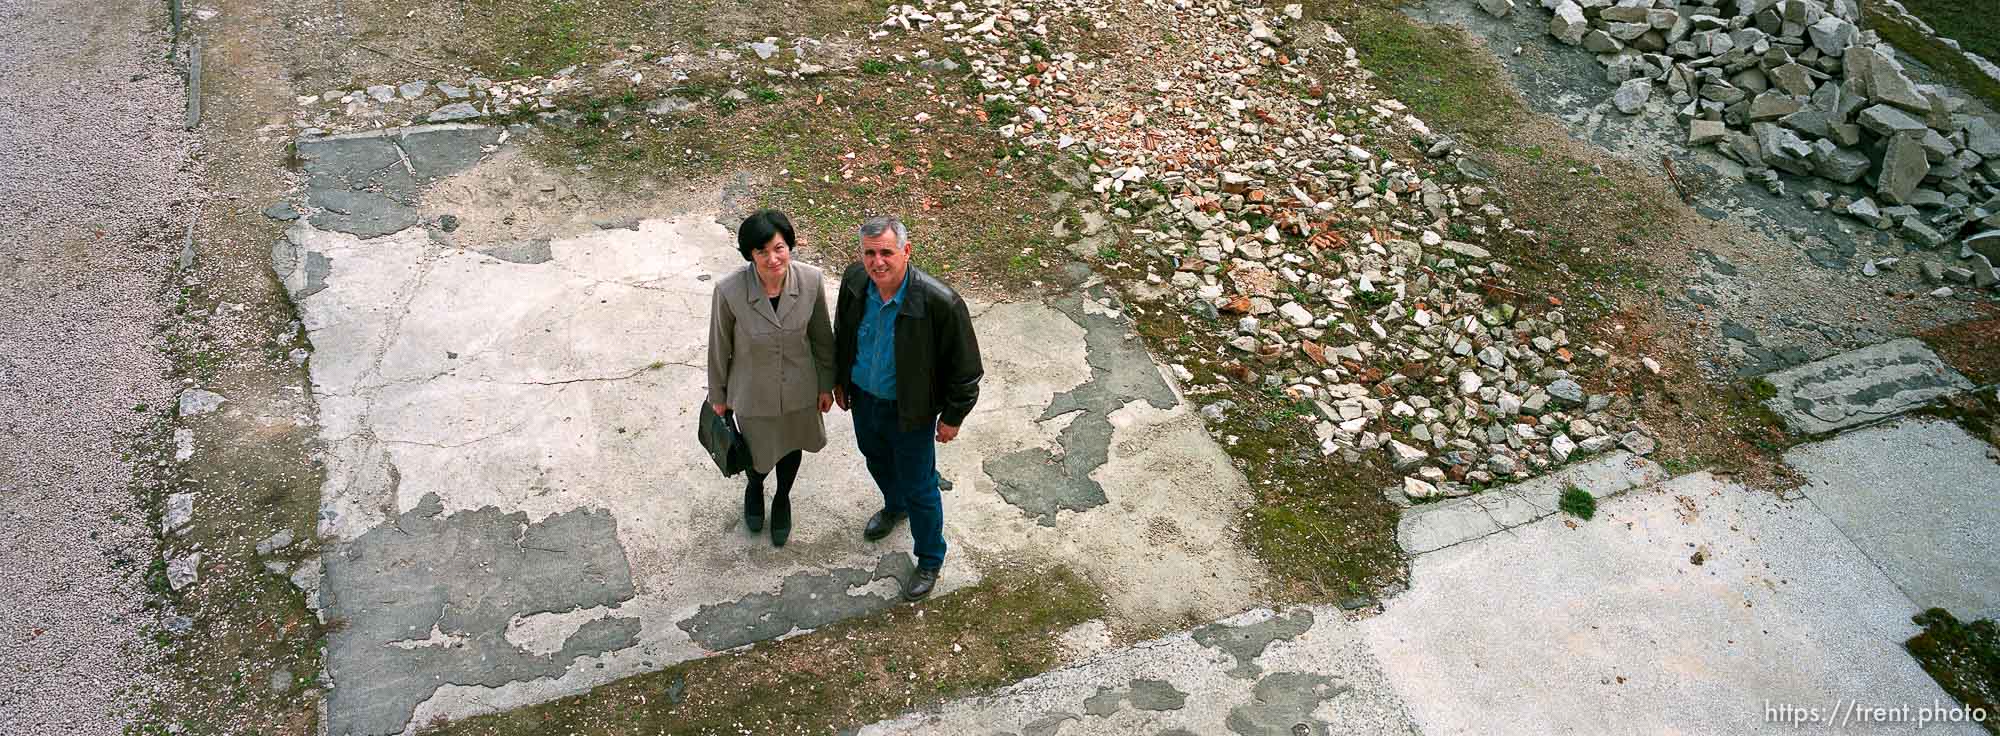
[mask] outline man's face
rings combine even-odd
[[[861,238],[861,261],[870,278],[875,284],[878,292],[885,297],[892,295],[903,280],[909,257],[909,248],[907,244],[900,247],[896,245],[896,234],[892,231],[886,231],[877,236]]]

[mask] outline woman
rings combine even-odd
[[[790,260],[797,238],[788,217],[775,210],[763,210],[746,219],[737,232],[738,250],[748,264],[719,281],[714,290],[709,335],[708,400],[717,415],[734,414],[753,456],[744,494],[744,520],[750,532],[760,532],[765,522],[763,483],[774,466],[777,470],[777,488],[770,507],[771,542],[783,547],[791,529],[789,494],[805,451],[817,452],[826,445],[822,415],[831,408],[834,382],[833,338],[821,270]]]

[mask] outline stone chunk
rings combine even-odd
[[[450,122],[471,119],[480,117],[481,113],[470,102],[455,102],[441,107],[431,113],[426,119],[430,122]]]
[[[1801,97],[1808,96],[1815,90],[1817,82],[1807,68],[1795,62],[1782,65],[1770,70],[1768,77],[1777,89],[1787,94]]]
[[[1507,17],[1515,8],[1513,0],[1479,0],[1479,5],[1485,12],[1496,17]]]
[[[1813,153],[1810,157],[1815,171],[1818,175],[1840,183],[1852,183],[1860,180],[1867,173],[1872,163],[1866,155],[1858,151],[1839,147],[1826,140],[1817,140],[1812,143]]]
[[[192,416],[210,413],[214,411],[227,400],[219,394],[201,389],[188,389],[180,394],[177,408],[179,416]]]
[[[1878,181],[1877,192],[1884,200],[1894,204],[1906,204],[1924,178],[1930,171],[1930,164],[1924,149],[1917,136],[1905,134],[1893,138],[1884,157]]]
[[[1813,172],[1810,158],[1814,150],[1792,131],[1772,123],[1757,123],[1752,126],[1764,164],[1797,175],[1807,175]]]
[[[1564,0],[1555,8],[1548,32],[1564,44],[1577,45],[1581,44],[1585,36],[1591,29],[1581,7],[1572,0]]]
[[[1870,62],[1868,84],[1870,101],[1889,104],[1919,114],[1929,113],[1932,108],[1929,98],[1920,92],[1910,79],[1886,60],[1878,55]]]
[[[1776,90],[1759,93],[1751,102],[1747,115],[1752,122],[1767,122],[1788,116],[1801,111],[1802,105],[1798,99]]]
[[[1642,110],[1649,99],[1652,91],[1652,82],[1645,78],[1638,78],[1625,81],[1618,88],[1613,97],[1613,104],[1621,113],[1629,115],[1636,114]]]
[[[1854,42],[1858,32],[1853,24],[1834,16],[1827,16],[1806,28],[1812,45],[1825,56],[1841,56]]]
[[[1690,147],[1702,145],[1722,140],[1728,136],[1729,131],[1725,124],[1720,121],[1710,120],[1695,120],[1690,123],[1688,143]]]
[[[1965,148],[1989,161],[2000,159],[2000,132],[1996,132],[1995,128],[1983,118],[1973,116],[1966,120],[1964,128],[1966,136]]]
[[[1948,366],[1918,339],[1905,338],[1845,353],[1766,375],[1766,379],[1778,393],[1764,402],[1794,433],[1811,435],[1824,433],[1894,416],[1940,397],[1974,388],[1969,380]]]
[[[1923,121],[1901,110],[1891,106],[1878,104],[1861,111],[1857,121],[1864,128],[1885,138],[1894,137],[1903,134],[1920,135],[1929,128]]]

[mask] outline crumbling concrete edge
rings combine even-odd
[[[1571,484],[1591,494],[1595,498],[1602,499],[1668,480],[1668,472],[1657,463],[1621,450],[1513,485],[1436,504],[1421,505],[1407,509],[1398,523],[1397,538],[1406,555],[1413,558],[1504,532],[1557,514],[1560,495]]]

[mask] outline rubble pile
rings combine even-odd
[[[1084,211],[1080,232],[1057,223],[1057,239],[1081,236],[1071,248],[1081,254],[1121,254],[1109,268],[1129,272],[1160,299],[1130,306],[1200,313],[1228,332],[1221,353],[1168,356],[1191,396],[1220,394],[1229,380],[1279,392],[1312,407],[1322,454],[1352,462],[1374,453],[1404,476],[1402,492],[1415,499],[1464,495],[1492,483],[1526,479],[1577,457],[1618,447],[1650,453],[1654,441],[1630,421],[1625,399],[1584,389],[1583,365],[1611,358],[1606,350],[1572,341],[1559,298],[1531,298],[1535,311],[1486,296],[1515,290],[1507,266],[1471,239],[1519,231],[1478,182],[1476,167],[1399,103],[1374,96],[1344,39],[1327,26],[1304,19],[1299,4],[1270,10],[1225,0],[1136,2],[1118,12],[1147,13],[1173,42],[1156,46],[1142,39],[1110,59],[1085,60],[1047,31],[1108,10],[1092,2],[928,2],[891,7],[885,30],[936,34],[960,50],[983,87],[986,110],[1014,111],[995,125],[1019,145],[1089,158],[1086,184],[1106,213]],[[1224,421],[1236,407],[1225,398],[1202,407],[1209,420]],[[1396,159],[1415,140],[1423,153]]]
[[[1552,14],[1548,32],[1561,42],[1594,52],[1617,89],[1610,102],[1621,114],[1638,114],[1658,94],[1666,99],[1688,131],[1688,146],[1710,146],[1747,167],[1747,175],[1782,196],[1785,184],[1778,173],[1822,178],[1853,194],[1801,193],[1814,206],[1846,215],[1874,228],[1895,231],[1924,247],[1933,249],[1966,235],[2000,228],[2000,134],[1987,120],[1961,112],[1965,102],[1939,86],[1914,84],[1889,45],[1857,25],[1860,10],[1849,0],[1541,0]],[[1998,284],[1992,264],[2000,249],[1966,247],[1960,255],[1970,260],[1964,282],[1987,288]],[[1514,10],[1514,0],[1478,0],[1485,12],[1505,16]]]

